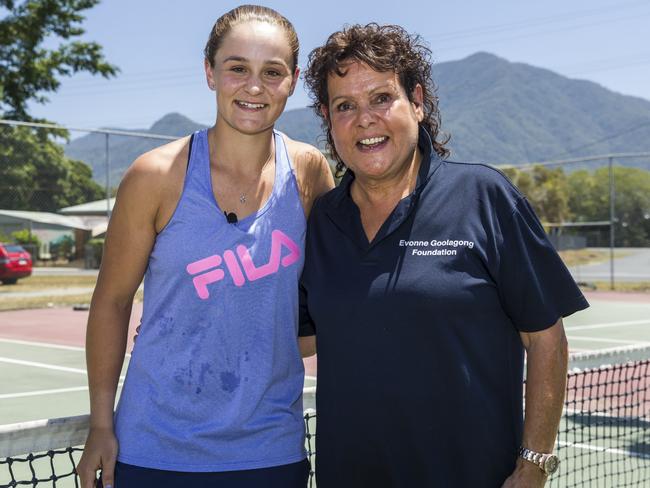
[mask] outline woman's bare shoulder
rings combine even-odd
[[[153,149],[141,155],[129,166],[120,183],[118,193],[118,200],[128,201],[132,204],[138,205],[142,202],[145,208],[155,212],[171,197],[173,198],[180,194],[186,169],[189,146],[189,137],[184,137]]]
[[[134,178],[143,177],[152,177],[169,175],[173,171],[175,166],[187,161],[189,146],[189,135],[162,145],[151,150],[139,156],[131,165],[127,170],[127,174],[133,174]]]
[[[312,145],[290,139],[289,137],[285,136],[288,152],[293,162],[297,181],[306,214],[309,214],[314,199],[334,187],[334,183],[330,166],[327,159],[321,151]]]
[[[315,147],[309,144],[289,138],[288,136],[284,135],[285,140],[287,145],[287,149],[296,169],[317,169],[322,168],[323,164],[327,164],[327,160],[321,151]]]

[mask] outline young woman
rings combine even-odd
[[[293,141],[272,129],[298,79],[298,39],[291,23],[271,8],[243,5],[218,18],[205,48],[205,69],[208,86],[216,92],[217,112],[215,126],[146,153],[135,161],[122,180],[107,236],[103,261],[92,303],[87,334],[87,356],[91,403],[91,425],[85,451],[78,468],[84,488],[93,487],[96,470],[101,469],[103,487],[304,487],[309,473],[303,443],[302,401],[303,371],[297,334],[298,280],[302,268],[306,216],[315,197],[334,186],[327,161],[314,147]],[[115,417],[113,411],[116,389],[127,342],[127,329],[133,296],[144,275],[145,296],[142,322]],[[313,344],[306,342],[299,345],[307,351]]]

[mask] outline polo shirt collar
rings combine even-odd
[[[419,131],[418,146],[422,155],[421,161],[415,188],[413,192],[401,200],[386,220],[371,243],[368,243],[361,221],[359,209],[352,199],[350,192],[350,187],[356,175],[348,168],[340,183],[335,196],[327,207],[326,212],[337,227],[363,249],[371,248],[393,232],[406,220],[416,206],[420,194],[443,161],[433,150],[431,138],[425,129],[420,126]]]

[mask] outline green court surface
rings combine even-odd
[[[578,443],[573,446],[560,445],[556,451],[561,460],[560,470],[561,478],[550,480],[549,487],[557,487],[586,486],[590,488],[635,487],[647,487],[650,468],[650,427],[647,420],[642,426],[603,426],[593,427],[591,435],[599,436],[599,443]],[[562,420],[561,428],[571,428],[581,423],[570,416],[568,420],[566,416]]]
[[[56,473],[56,476],[62,478],[51,481],[42,481],[37,483],[37,488],[79,488],[80,484],[75,478],[73,474],[73,462],[75,467],[81,456],[81,451],[76,451],[72,453],[57,454],[51,458],[45,457],[35,460],[31,466],[26,462],[19,462],[13,463],[12,468],[15,479],[20,480],[32,480],[32,468],[40,480],[50,476],[52,472]],[[0,469],[0,486],[10,486],[11,480],[7,473],[7,469]],[[50,464],[51,461],[53,464],[53,470]]]
[[[0,384],[0,424],[9,424],[39,419],[65,417],[86,414],[89,409],[84,350],[80,347],[55,345],[33,340],[3,339],[0,333],[0,364],[3,380]],[[627,411],[603,415],[590,411],[596,407],[583,405],[565,413],[560,429],[567,430],[582,426],[587,421],[593,422],[595,416],[602,415],[607,421],[595,427],[599,442],[595,444],[576,439],[558,446],[560,456],[565,460],[560,468],[565,471],[561,483],[551,481],[550,486],[588,486],[592,487],[643,486],[636,481],[640,468],[645,468],[647,477],[650,467],[650,398],[644,398],[639,407],[643,412],[635,424],[628,423]],[[575,352],[585,352],[632,346],[650,346],[650,301],[628,302],[608,301],[591,298],[591,308],[564,319],[571,350]],[[315,378],[307,377],[305,381],[304,409],[314,408]],[[633,389],[639,387],[639,383],[630,383],[626,390],[616,393],[633,399]],[[65,472],[66,456],[60,456],[55,463]],[[56,487],[74,486],[74,481],[58,481]],[[611,462],[621,474],[614,478],[609,475],[614,468],[607,463]],[[650,389],[646,378],[646,391],[650,396]],[[0,485],[6,482],[0,472]],[[16,470],[29,468],[14,465]],[[39,460],[47,465],[50,459]]]
[[[54,345],[32,341],[20,341],[0,338],[0,364],[3,380],[0,384],[0,425],[38,419],[76,415],[87,413],[89,408],[85,367],[85,351],[80,347]],[[565,319],[566,331],[572,351],[581,351],[618,348],[622,346],[650,344],[650,303],[626,303],[592,300],[590,308]],[[305,408],[313,407],[313,393],[306,397]],[[305,387],[314,387],[315,379],[306,378]]]
[[[82,347],[51,345],[43,343],[0,338],[0,364],[2,368],[4,381],[0,383],[0,425],[40,419],[80,415],[89,412],[88,392],[86,376],[85,352]],[[317,381],[312,377],[305,377],[305,408],[314,408],[314,388]],[[128,363],[128,355],[121,374],[125,376]]]
[[[590,308],[564,319],[565,326],[570,348],[573,352],[617,348],[622,346],[645,345],[650,345],[650,300],[645,303],[601,301],[596,299],[590,299]]]
[[[0,338],[0,362],[5,380],[0,385],[0,424],[6,424],[48,418],[88,414],[89,408],[84,349],[79,347],[55,345],[37,342]],[[125,362],[123,374],[127,371]]]

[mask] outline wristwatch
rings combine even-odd
[[[531,450],[524,447],[520,447],[519,452],[519,456],[528,461],[538,466],[545,474],[550,476],[558,469],[560,461],[558,457],[551,453],[539,453]]]

